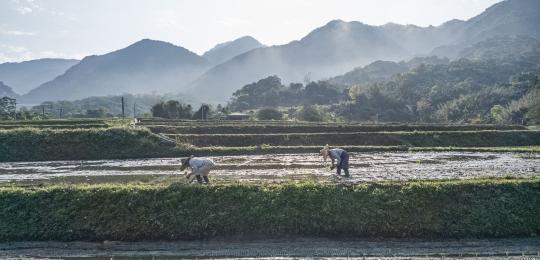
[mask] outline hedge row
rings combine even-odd
[[[165,156],[173,152],[173,147],[165,146],[160,140],[147,130],[122,128],[78,129],[64,130],[40,129],[31,128],[23,129],[19,128],[12,130],[0,130],[0,161],[25,161],[48,160],[68,160],[91,159],[128,158],[154,157]]]
[[[110,121],[114,121],[115,120],[99,119],[51,119],[49,120],[0,120],[0,125],[58,125],[56,124],[63,125],[67,125],[88,124],[105,124]]]
[[[245,134],[259,134],[282,133],[332,133],[371,132],[419,131],[467,131],[490,130],[525,130],[525,127],[517,125],[403,125],[364,125],[335,124],[331,125],[214,125],[182,126],[154,125],[145,126],[154,133],[175,134],[236,134],[240,133]]]
[[[526,180],[483,180],[364,184],[349,187],[329,184],[309,183],[267,184],[263,185],[221,184],[205,186],[193,185],[189,186],[123,185],[65,186],[41,188],[0,187],[0,241],[30,240],[172,240],[235,236],[258,237],[307,236],[384,238],[444,238],[533,236],[540,233],[540,179]]]
[[[368,132],[346,133],[303,133],[281,134],[204,134],[196,135],[192,134],[178,135],[168,135],[172,138],[176,138],[180,142],[192,144],[198,146],[254,146],[263,144],[275,146],[322,145],[329,144],[334,146],[351,145],[370,145],[393,146],[403,145],[412,146],[428,146],[432,147],[443,146],[474,147],[540,145],[540,131],[525,130],[507,131],[496,131],[457,131],[435,132]]]
[[[0,129],[7,129],[28,128],[37,128],[42,129],[46,128],[51,129],[70,129],[85,128],[83,129],[92,128],[100,128],[109,127],[109,125],[105,124],[57,124],[47,125],[33,124],[35,125],[29,124],[16,124],[12,125],[4,124],[0,124]]]

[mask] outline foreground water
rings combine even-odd
[[[413,180],[458,179],[492,177],[540,177],[540,154],[512,153],[457,152],[376,152],[374,153],[352,153],[350,161],[352,177],[342,181],[355,182],[393,180]],[[15,162],[0,163],[0,183],[19,183],[32,184],[61,182],[74,183],[129,182],[164,182],[185,181],[183,174],[179,171],[180,163],[179,157],[159,159],[112,160],[71,161]],[[324,163],[321,157],[316,154],[273,154],[271,155],[234,156],[211,157],[217,165],[210,179],[222,181],[244,181],[251,182],[262,181],[313,180],[323,181],[334,180],[334,171],[329,170],[329,162]]]
[[[540,258],[540,238],[486,239],[472,239],[429,241],[425,240],[397,239],[374,240],[346,239],[298,238],[300,239],[274,239],[234,241],[226,240],[162,242],[121,242],[107,241],[102,243],[88,242],[24,242],[0,243],[0,258],[25,258],[84,259],[210,259],[218,258],[223,259],[254,258],[277,259],[356,259],[361,258],[377,259],[389,257],[401,259],[494,259],[535,259]]]

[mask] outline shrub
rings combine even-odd
[[[304,106],[303,108],[298,111],[296,116],[299,120],[311,122],[319,122],[324,121],[324,117],[322,113],[318,109],[313,106]]]
[[[375,183],[350,186],[308,183],[268,184],[263,185],[225,184],[202,186],[111,185],[38,187],[30,189],[21,187],[0,187],[0,241],[37,240],[169,240],[237,236],[279,237],[286,236],[314,236],[388,238],[449,238],[529,236],[540,233],[540,179],[524,180],[501,179],[496,180],[442,181],[398,183]]]
[[[163,145],[160,139],[152,135],[149,131],[140,129],[114,128],[72,129],[53,130],[49,129],[21,128],[10,130],[0,130],[0,161],[68,160],[83,159],[133,158],[164,156],[168,155],[173,151],[171,147]]]
[[[258,111],[256,115],[257,119],[262,120],[281,120],[283,117],[283,113],[273,108],[263,108]]]

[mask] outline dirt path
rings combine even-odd
[[[391,180],[444,179],[460,179],[486,177],[540,177],[540,154],[508,153],[450,152],[374,152],[372,153],[352,153],[350,162],[352,178],[341,180],[348,182],[357,182]],[[61,161],[40,162],[0,163],[0,182],[46,183],[51,182],[135,182],[170,182],[182,178],[178,173],[179,159],[140,159],[134,160]],[[334,171],[330,171],[327,162],[326,166],[317,154],[273,154],[271,155],[236,156],[210,157],[219,165],[212,173],[211,178],[220,181],[279,181],[308,179],[322,181],[333,180]]]
[[[499,239],[489,240],[451,240],[441,241],[395,240],[376,241],[368,240],[345,240],[311,239],[306,238],[290,240],[268,240],[230,241],[223,240],[207,241],[167,242],[110,242],[100,243],[78,242],[26,242],[0,243],[0,259],[17,257],[24,258],[66,258],[121,259],[153,259],[152,257],[172,259],[187,258],[253,258],[257,257],[300,258],[327,257],[335,258],[354,257],[401,257],[412,258],[416,257],[447,258],[484,258],[501,257],[505,259],[513,256],[517,259],[526,259],[520,256],[528,256],[528,259],[540,258],[540,238]]]

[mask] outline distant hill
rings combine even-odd
[[[217,45],[213,48],[203,54],[203,57],[210,61],[214,65],[220,64],[236,56],[256,48],[264,47],[264,45],[259,42],[254,38],[250,36],[245,36],[232,41],[222,43]]]
[[[334,76],[356,67],[379,59],[388,60],[399,60],[411,55],[383,32],[375,27],[356,22],[347,23],[337,20],[331,22],[324,26],[315,30],[300,40],[284,45],[259,48],[237,56],[232,59],[209,70],[192,85],[192,89],[196,89],[211,99],[218,100],[229,96],[233,91],[246,84],[271,75],[276,75],[288,82],[302,82],[304,78],[317,79]]]
[[[388,79],[396,74],[408,71],[420,65],[429,65],[446,64],[450,62],[448,59],[443,59],[433,56],[429,57],[416,57],[406,62],[376,61],[363,67],[358,67],[344,74],[328,79],[328,82],[334,85],[341,85],[347,87],[358,84],[365,84]]]
[[[466,21],[452,20],[439,26],[421,27],[410,25],[387,24],[382,26],[372,26],[357,22],[347,22],[336,20],[316,29],[300,40],[283,45],[259,48],[240,55],[209,70],[191,85],[192,89],[216,101],[222,101],[235,90],[248,83],[256,81],[269,75],[277,75],[285,82],[300,82],[307,78],[314,80],[322,79],[345,73],[353,68],[365,65],[377,60],[397,61],[406,60],[419,55],[437,55],[441,57],[457,58],[462,50],[484,40],[499,36],[512,36],[523,35],[540,40],[540,0],[507,0],[494,5],[479,15]]]
[[[2,81],[6,84],[12,87],[14,91],[20,94],[24,94],[43,83],[47,82],[64,73],[67,69],[76,64],[79,60],[65,59],[39,59],[37,60],[33,60],[15,63],[6,63],[0,64],[0,81]]]
[[[6,85],[1,81],[0,82],[0,98],[7,96],[8,97],[17,98],[18,96],[10,87]]]
[[[495,4],[488,8],[481,14],[466,21],[455,22],[451,29],[442,30],[450,33],[451,37],[446,44],[442,44],[433,50],[430,54],[441,56],[446,56],[452,58],[456,58],[464,48],[481,41],[498,36],[525,36],[540,39],[540,1],[534,0],[508,0]]]
[[[116,95],[126,93],[135,94],[150,93],[154,92],[161,93],[182,91],[184,86],[193,80],[210,66],[207,60],[184,48],[164,42],[145,39],[135,43],[123,49],[102,55],[86,57],[62,75],[41,85],[22,97],[23,101],[27,103],[35,103],[43,101],[72,100],[93,96]]]
[[[476,43],[468,47],[464,48],[459,52],[458,57],[476,60],[496,59],[499,60],[514,58],[522,56],[540,50],[540,40],[526,36],[495,36],[495,37]]]

